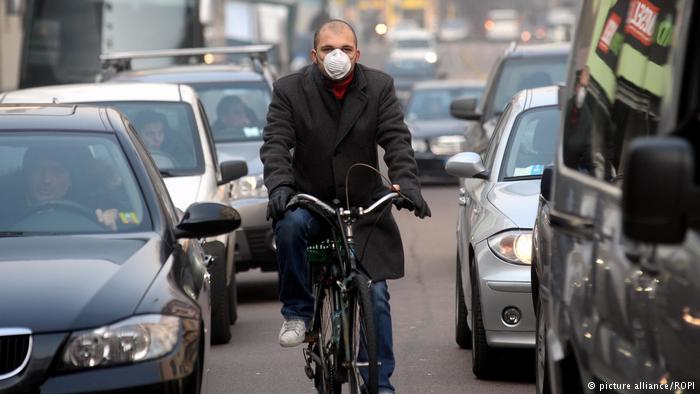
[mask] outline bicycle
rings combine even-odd
[[[288,203],[287,208],[302,207],[314,212],[330,224],[330,237],[307,248],[307,259],[310,265],[311,288],[315,297],[314,313],[306,335],[307,347],[303,349],[306,376],[313,380],[318,392],[324,394],[341,393],[342,384],[349,383],[351,393],[363,393],[362,380],[359,368],[368,368],[368,378],[364,390],[369,393],[376,393],[378,389],[378,370],[377,341],[370,288],[371,282],[358,265],[353,234],[353,224],[361,217],[371,213],[381,206],[403,196],[396,192],[390,192],[367,208],[333,208],[317,198],[307,194],[296,194]],[[362,340],[365,344],[366,360],[358,360]]]

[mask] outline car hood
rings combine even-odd
[[[515,181],[498,183],[492,188],[488,194],[488,200],[502,213],[519,228],[532,228],[535,221],[539,195],[540,191],[540,179],[535,180]]]
[[[202,176],[197,175],[195,176],[167,177],[163,178],[172,201],[176,208],[180,209],[184,212],[192,203],[196,202],[201,181]]]
[[[29,328],[35,333],[60,332],[101,326],[131,316],[161,267],[160,250],[161,244],[158,237],[139,239],[122,239],[81,236],[49,236],[45,237],[20,237],[0,238],[0,327],[16,327]]]
[[[462,121],[455,119],[437,119],[433,120],[419,120],[407,122],[413,136],[419,138],[430,138],[439,136],[454,135],[464,135],[465,129],[468,126],[469,122]]]
[[[260,151],[263,141],[251,141],[249,142],[217,142],[216,146],[219,162],[230,160],[245,160],[248,167],[248,175],[255,175],[262,174],[263,170],[263,166],[260,157]]]

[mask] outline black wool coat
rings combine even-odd
[[[299,72],[282,78],[276,81],[263,135],[264,142],[260,151],[263,164],[265,184],[270,191],[281,185],[289,185],[298,192],[313,195],[328,203],[338,198],[345,207],[346,199],[345,179],[349,168],[355,163],[366,163],[378,169],[377,145],[383,147],[392,183],[399,184],[403,190],[420,188],[410,133],[403,119],[403,113],[396,95],[392,78],[383,72],[357,64],[352,81],[342,102],[335,99],[318,67],[312,64]],[[404,256],[399,230],[389,210],[382,215],[368,215],[358,221],[354,228],[358,256],[364,257],[361,262],[373,280],[394,279],[404,276]],[[388,192],[379,175],[363,167],[357,167],[352,170],[348,185],[350,205],[366,207]]]

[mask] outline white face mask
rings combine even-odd
[[[334,80],[339,80],[344,78],[350,71],[352,67],[352,63],[348,55],[339,49],[334,49],[333,51],[327,54],[323,61],[323,67],[330,78]]]

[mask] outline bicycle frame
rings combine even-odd
[[[355,285],[355,276],[359,274],[358,261],[355,251],[355,243],[353,226],[359,218],[372,212],[380,206],[398,197],[398,193],[393,192],[387,194],[366,209],[360,208],[344,209],[340,207],[335,209],[316,198],[306,194],[296,194],[287,206],[302,206],[322,216],[331,226],[331,240],[315,249],[311,248],[310,251],[326,251],[325,259],[317,255],[315,259],[329,262],[321,273],[312,271],[311,279],[315,297],[314,312],[310,325],[316,337],[306,338],[310,345],[303,350],[307,365],[305,369],[309,378],[317,377],[311,367],[311,359],[319,366],[327,367],[326,360],[322,359],[326,349],[318,354],[314,353],[314,345],[324,347],[321,329],[323,309],[323,297],[332,296],[331,326],[332,328],[331,339],[336,348],[333,357],[337,357],[342,352],[341,367],[346,369],[353,368],[356,372],[358,367],[369,367],[369,363],[357,363],[352,350],[354,346],[353,339],[354,333],[351,333],[351,315],[355,317],[357,303],[351,304],[351,294]],[[337,261],[329,257],[331,251],[337,252]],[[334,286],[338,289],[327,294],[321,294]],[[371,287],[371,281],[367,281],[367,285]],[[324,369],[323,374],[329,374]],[[328,286],[329,281],[333,286]],[[343,383],[343,379],[337,382]]]

